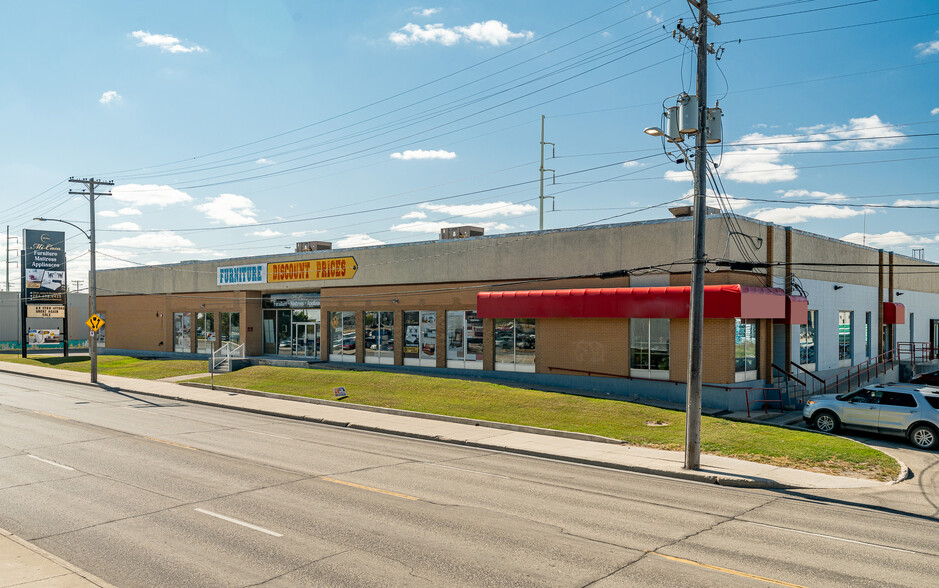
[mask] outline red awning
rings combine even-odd
[[[884,302],[883,306],[884,324],[905,324],[905,306],[901,303]]]
[[[807,324],[808,310],[808,301],[805,297],[793,295],[786,295],[785,309],[786,307],[785,318],[774,320],[774,323],[779,324],[796,325]]]
[[[602,288],[492,292],[480,292],[477,296],[477,315],[482,318],[687,318],[689,314],[691,288],[687,286],[675,287],[619,288]],[[786,296],[781,289],[733,285],[706,285],[705,289],[704,318],[786,318]]]

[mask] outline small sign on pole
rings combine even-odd
[[[86,325],[88,325],[92,331],[97,331],[104,326],[104,320],[100,318],[97,314],[93,314],[86,322]]]
[[[340,399],[345,398],[348,396],[344,387],[334,387],[334,394],[337,399]]]

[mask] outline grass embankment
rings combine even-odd
[[[626,402],[514,388],[490,383],[382,372],[284,368],[257,366],[215,376],[215,385],[334,400],[333,387],[344,385],[349,396],[346,402],[607,436],[631,444],[671,450],[683,450],[685,429],[683,412]],[[884,480],[895,478],[899,471],[898,462],[881,452],[849,440],[804,431],[704,417],[702,424],[702,452],[786,467]]]
[[[207,360],[147,360],[121,356],[100,355],[98,359],[98,370],[100,374],[152,380],[175,376],[204,373],[208,371]],[[78,372],[90,373],[90,359],[87,355],[64,357],[60,356],[28,358],[24,359],[20,357],[11,355],[0,355],[0,360],[8,362],[55,368]]]

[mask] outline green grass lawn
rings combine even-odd
[[[682,450],[684,445],[684,413],[627,402],[521,389],[490,383],[383,372],[285,368],[257,366],[215,376],[215,385],[334,400],[333,387],[344,386],[349,396],[346,402],[601,435],[631,444],[673,450]],[[804,431],[704,417],[702,424],[702,452],[794,468],[885,480],[894,478],[899,472],[898,462],[881,452],[849,440]]]
[[[207,360],[147,360],[121,356],[100,355],[98,359],[98,370],[100,374],[129,377],[152,380],[181,375],[205,373],[209,370]],[[90,373],[90,358],[86,356],[71,356],[66,358],[61,356],[36,357],[25,359],[18,356],[2,354],[0,358],[2,361],[62,369],[79,372]]]

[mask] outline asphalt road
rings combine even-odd
[[[0,373],[0,526],[118,586],[701,586],[933,586],[939,573],[939,521],[928,505],[938,500],[936,467],[893,489],[875,492],[804,493],[744,490],[623,472],[136,396]],[[907,492],[926,497],[908,512],[900,507]]]

